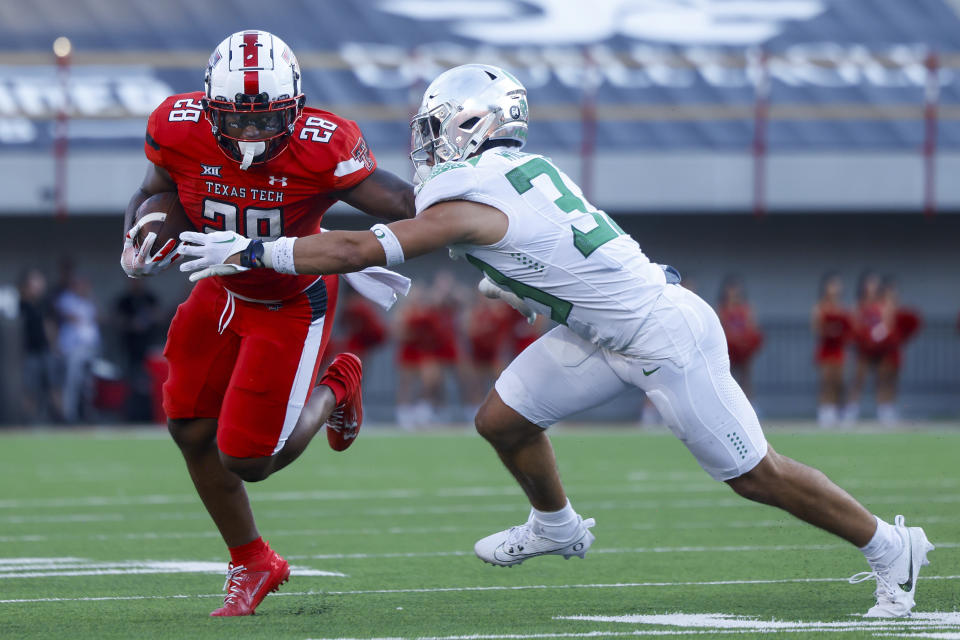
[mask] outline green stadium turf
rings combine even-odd
[[[845,578],[867,567],[854,548],[767,507],[749,503],[706,476],[678,442],[665,433],[579,427],[553,434],[566,489],[579,513],[596,518],[597,541],[585,560],[545,556],[509,570],[485,565],[471,553],[475,539],[525,520],[526,502],[489,447],[471,431],[400,435],[392,430],[367,428],[355,446],[340,455],[327,449],[322,437],[294,465],[250,490],[262,534],[294,567],[294,577],[250,618],[212,619],[207,614],[220,603],[226,551],[193,491],[178,452],[162,431],[17,432],[0,435],[0,638],[260,638],[269,639],[396,638],[484,638],[752,637],[817,638],[929,637],[960,638],[959,567],[960,430],[940,429],[890,433],[772,432],[769,440],[783,453],[818,467],[888,520],[903,512],[908,524],[923,525],[937,548],[919,582],[917,616],[907,621],[868,621],[859,616],[872,604],[873,582],[849,586]]]

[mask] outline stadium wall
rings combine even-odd
[[[827,270],[838,270],[844,278],[847,300],[851,302],[858,275],[866,268],[897,277],[903,304],[919,309],[927,324],[906,352],[902,399],[905,416],[944,416],[960,414],[960,338],[955,324],[960,305],[960,262],[956,258],[956,238],[960,236],[960,216],[925,217],[920,214],[834,213],[768,216],[691,214],[683,216],[660,214],[617,216],[618,222],[635,237],[652,260],[673,264],[708,302],[715,303],[721,280],[731,273],[742,277],[761,325],[767,332],[766,346],[757,361],[754,375],[758,405],[767,416],[810,416],[815,408],[816,383],[808,321],[820,277]],[[60,257],[72,256],[81,274],[94,282],[109,359],[118,359],[110,323],[112,301],[127,283],[118,265],[122,222],[120,214],[71,216],[63,220],[36,216],[5,216],[2,222],[16,232],[0,235],[0,293],[8,292],[25,266],[40,266],[53,281]],[[381,353],[366,389],[371,399],[370,415],[377,419],[392,418],[392,354]],[[438,254],[404,264],[399,270],[418,280],[428,281],[436,271],[447,269],[472,287],[478,275],[467,265]],[[168,272],[153,279],[155,292],[162,298],[170,316],[190,288],[180,272]],[[639,399],[633,395],[590,415],[613,419],[631,419],[638,413]],[[373,220],[354,213],[328,215],[325,225],[331,228],[366,228]],[[10,363],[17,335],[8,321],[0,351]]]

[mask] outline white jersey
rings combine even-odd
[[[465,162],[449,162],[437,165],[417,190],[416,207],[418,214],[435,203],[448,200],[468,200],[495,207],[507,215],[509,223],[505,236],[493,246],[459,245],[450,247],[453,256],[463,256],[501,287],[513,291],[537,311],[566,326],[583,339],[611,350],[631,355],[631,343],[665,287],[665,276],[659,265],[650,262],[633,239],[622,231],[607,215],[586,201],[578,187],[546,157],[497,147]]]

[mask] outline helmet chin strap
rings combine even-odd
[[[245,170],[250,167],[255,157],[265,152],[266,148],[265,142],[261,141],[254,142],[238,142],[239,149],[243,155],[242,161],[240,167],[241,170]]]

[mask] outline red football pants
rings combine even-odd
[[[170,419],[218,418],[217,440],[219,449],[228,455],[241,458],[270,456],[281,449],[292,431],[314,386],[322,354],[329,339],[338,288],[338,276],[323,276],[306,291],[281,303],[269,304],[240,300],[211,279],[204,279],[197,284],[186,301],[180,305],[170,326],[164,354],[170,364],[170,374],[163,388],[163,407]]]

